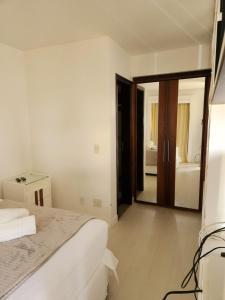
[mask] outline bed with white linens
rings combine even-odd
[[[25,300],[29,299],[36,300],[103,300],[107,297],[108,278],[109,266],[115,270],[117,262],[115,258],[107,248],[108,234],[108,226],[106,222],[98,219],[90,219],[69,239],[48,259],[34,272],[20,284],[6,297],[0,297],[0,299],[15,300]]]

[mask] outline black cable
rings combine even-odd
[[[183,281],[181,285],[182,288],[185,288],[188,284],[193,275],[194,275],[194,278],[197,289],[198,287],[198,283],[197,274],[199,263],[201,258],[201,254],[202,252],[203,246],[208,238],[216,233],[223,231],[225,231],[225,227],[218,229],[205,236],[202,240],[198,249],[195,254],[193,261],[193,265],[191,269],[186,276]]]
[[[198,277],[197,274],[200,262],[203,258],[211,253],[216,250],[221,249],[225,249],[225,247],[216,247],[210,250],[202,255],[202,251],[204,245],[210,236],[215,235],[217,238],[216,234],[225,231],[225,227],[220,228],[213,231],[208,234],[202,239],[199,247],[195,253],[193,260],[192,268],[190,270],[183,280],[181,284],[181,288],[186,288],[190,281],[192,277],[194,278],[195,286],[196,287],[192,290],[182,291],[171,291],[166,294],[163,299],[163,300],[167,300],[168,296],[176,294],[193,294],[196,300],[197,300],[197,293],[203,292],[202,291],[199,287]]]
[[[205,243],[208,238],[216,233],[220,232],[225,231],[225,227],[218,229],[205,236],[200,244],[199,248],[198,249],[195,254],[193,261],[193,265],[191,269],[184,279],[181,285],[182,288],[185,288],[188,284],[193,275],[194,275],[195,283],[197,288],[198,288],[198,284],[197,275],[198,268],[201,257],[202,250]]]
[[[196,290],[198,291],[194,290],[190,290],[188,291],[171,291],[166,294],[162,300],[166,300],[167,299],[169,295],[180,294],[192,294],[196,292],[198,293],[203,291],[201,290]]]

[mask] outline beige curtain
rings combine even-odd
[[[154,103],[150,105],[152,106],[151,107],[150,126],[150,140],[154,142],[155,145],[159,144],[158,143],[158,103]]]
[[[181,161],[181,162],[185,163],[188,162],[188,152],[189,132],[189,128],[190,108],[190,104],[188,103],[180,103],[179,105],[178,103],[177,123],[177,146],[179,149],[179,154]]]
[[[179,103],[178,105],[177,118],[177,146],[179,150],[179,155],[180,161],[184,163],[188,162],[188,152],[189,132],[189,128],[190,108],[190,104],[188,103]],[[151,104],[150,129],[150,139],[156,146],[158,142],[158,103],[153,103]]]

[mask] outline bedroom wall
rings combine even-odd
[[[207,168],[204,195],[203,218],[203,226],[206,225],[212,224],[216,222],[225,222],[225,191],[224,187],[225,169],[225,139],[221,137],[221,132],[224,132],[225,128],[225,105],[211,105],[209,137],[208,152]]]
[[[31,143],[33,166],[35,170],[49,173],[52,178],[52,193],[54,206],[67,209],[86,211],[109,221],[110,215],[111,190],[110,185],[110,105],[107,92],[107,70],[108,66],[107,47],[107,42],[106,38],[101,38],[75,43],[43,48],[27,52],[26,57],[28,76],[28,87],[30,103],[31,127]],[[94,198],[102,201],[102,207],[93,207]]]
[[[0,114],[0,134],[1,138],[0,173],[0,198],[2,195],[1,183],[3,178],[16,175],[30,169],[31,165],[29,143],[28,109],[27,101],[26,78],[25,74],[24,53],[21,51],[0,43],[0,107],[1,105]]]
[[[197,160],[198,155],[200,159],[202,140],[202,121],[203,117],[204,99],[204,89],[205,88],[193,91],[193,97],[191,98],[190,105],[190,117],[189,138],[188,153],[188,157],[189,161],[193,161]]]
[[[52,177],[52,186],[54,206],[89,212],[114,223],[117,217],[116,208],[116,146],[115,139],[116,135],[115,106],[115,72],[129,79],[134,75],[138,75],[146,68],[155,72],[159,69],[159,57],[168,56],[176,58],[176,51],[170,51],[163,53],[132,57],[107,36],[77,43],[73,43],[44,48],[23,52],[4,45],[0,45],[1,56],[0,65],[0,73],[2,77],[1,96],[2,106],[1,115],[3,141],[2,148],[5,154],[2,158],[1,167],[1,178],[11,176],[29,169],[33,166],[33,170],[49,173]],[[100,200],[102,207],[95,207],[96,201]],[[27,92],[29,100],[29,116],[28,114]],[[179,69],[182,70],[184,66],[180,64]],[[191,57],[193,49],[189,53]],[[154,56],[154,60],[148,59]]]
[[[131,69],[132,77],[137,76],[156,74],[169,73],[199,69],[210,68],[210,45],[198,45],[198,46],[176,49],[165,51],[158,52],[154,53],[149,53],[142,55],[137,55],[132,57],[131,62]]]
[[[31,126],[31,143],[33,166],[35,170],[49,173],[52,178],[52,189],[54,206],[69,209],[86,211],[110,222],[116,219],[116,192],[115,133],[116,129],[115,116],[115,72],[128,77],[130,63],[126,53],[110,39],[106,37],[96,39],[28,51],[26,55],[30,104]],[[102,202],[102,207],[93,207],[96,200]]]
[[[111,127],[111,176],[111,218],[113,225],[117,220],[117,191],[116,168],[116,93],[115,74],[118,74],[128,79],[131,79],[131,71],[130,67],[131,61],[130,63],[131,58],[129,54],[111,39],[108,39],[108,49],[109,67],[108,74],[109,78],[108,83],[109,84],[107,88],[109,94],[110,108],[110,113],[111,117],[110,121]]]

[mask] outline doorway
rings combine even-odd
[[[121,216],[132,203],[132,172],[131,168],[132,164],[131,155],[132,155],[131,148],[132,145],[131,140],[131,98],[132,82],[116,74],[116,111],[117,133],[116,141],[117,145],[117,211],[119,219]]]
[[[201,212],[202,204],[203,188],[205,176],[205,163],[208,116],[208,95],[211,70],[201,70],[199,71],[140,77],[133,78],[136,85],[136,111],[137,115],[136,120],[136,139],[137,143],[136,148],[136,156],[137,158],[135,171],[136,181],[135,200],[141,202],[163,206],[192,210]],[[139,130],[140,123],[139,119],[143,104],[139,99],[137,87],[141,87],[144,95],[144,129]],[[143,185],[141,190],[139,184],[140,165],[144,165],[143,166]],[[139,135],[141,131],[144,131],[144,136]],[[141,164],[140,159],[141,155],[141,150],[143,158]],[[143,150],[141,149],[140,144],[144,145]]]

